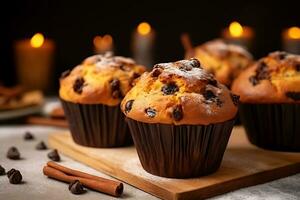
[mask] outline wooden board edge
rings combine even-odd
[[[244,188],[261,184],[276,180],[282,178],[299,173],[300,171],[300,163],[296,163],[289,165],[278,168],[276,168],[272,170],[265,171],[254,174],[249,175],[242,178],[235,179],[233,180],[227,181],[225,185],[223,183],[215,184],[214,186],[210,186],[196,190],[179,193],[176,199],[180,200],[189,199],[204,199],[217,196],[226,193],[231,192],[235,190]],[[191,192],[193,192],[193,194],[191,197]]]
[[[91,167],[103,173],[119,180],[137,188],[138,189],[162,199],[167,199],[174,200],[178,199],[176,193],[175,195],[170,191],[160,187],[156,185],[146,181],[142,181],[137,177],[125,171],[118,169],[112,169],[104,164],[100,164],[96,161],[82,153],[69,146],[68,145],[67,151],[65,147],[65,151],[61,151],[59,152],[73,159],[81,162],[81,163]],[[50,134],[48,138],[48,143],[51,148],[55,148],[59,150],[66,146],[66,145],[61,143],[60,141],[56,139],[55,134]],[[78,154],[76,158],[72,155],[75,153]],[[118,172],[113,174],[112,171],[116,172]],[[128,182],[129,178],[132,181]],[[161,191],[160,194],[156,192]]]

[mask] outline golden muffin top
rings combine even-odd
[[[238,78],[234,81],[232,89],[235,93],[240,95],[241,99],[241,102],[248,103],[300,103],[300,56],[277,51],[269,54],[267,57],[262,58],[246,70],[240,74]]]
[[[145,70],[145,67],[136,64],[132,59],[119,56],[113,56],[109,53],[102,55],[96,55],[89,57],[71,71],[69,70],[63,73],[60,79],[60,86],[59,95],[63,100],[75,103],[88,104],[103,104],[111,106],[115,106],[119,104],[124,96],[131,88],[134,84],[135,79],[139,77]]]
[[[249,66],[252,62],[252,55],[247,51],[243,48],[237,45],[225,43],[223,40],[217,39],[205,43],[199,46],[194,48],[193,57],[199,59],[204,68],[215,75],[216,79],[223,84],[230,86],[232,82],[238,75],[242,71]]]
[[[214,78],[212,74],[207,72],[200,66],[200,62],[196,59],[192,59],[160,64],[155,65],[152,71],[148,73],[144,73],[136,83],[136,84],[126,95],[122,101],[121,108],[124,114],[128,117],[135,120],[148,123],[156,123],[182,125],[184,124],[205,125],[222,122],[233,119],[237,112],[238,97],[230,92],[227,87],[219,83]]]

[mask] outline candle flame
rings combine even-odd
[[[93,43],[96,48],[103,49],[101,48],[106,49],[110,47],[111,47],[112,43],[113,43],[113,39],[111,35],[107,34],[102,37],[98,35],[94,37],[93,42]]]
[[[137,28],[138,33],[142,35],[146,35],[150,33],[151,32],[151,28],[150,24],[146,22],[143,22],[139,24]]]
[[[31,38],[30,42],[31,46],[35,48],[38,48],[42,46],[44,42],[44,37],[41,33],[37,33]]]
[[[229,25],[229,30],[230,34],[234,37],[238,37],[242,36],[243,32],[243,28],[240,23],[239,23],[235,21],[233,22]]]
[[[288,36],[293,39],[300,39],[300,28],[298,27],[292,27],[288,29]]]

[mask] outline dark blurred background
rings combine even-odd
[[[57,87],[57,80],[61,72],[74,66],[93,53],[93,37],[97,35],[112,34],[117,55],[132,56],[130,45],[132,32],[141,21],[148,21],[156,31],[155,62],[165,62],[183,58],[184,51],[180,41],[180,35],[184,32],[189,33],[193,43],[195,45],[220,36],[220,32],[232,21],[236,20],[245,25],[251,26],[255,30],[256,35],[252,52],[257,59],[271,51],[281,49],[281,30],[287,27],[300,25],[299,1],[292,2],[284,1],[218,1],[214,0],[206,1],[161,1],[157,2],[151,1],[105,1],[97,0],[91,1],[27,0],[21,1],[10,1],[1,7],[1,31],[0,44],[1,54],[0,65],[1,69],[0,80],[7,85],[12,85],[16,82],[14,63],[13,42],[19,39],[30,38],[34,33],[39,32],[43,33],[45,37],[53,39],[56,43],[55,60],[55,78],[53,88]]]

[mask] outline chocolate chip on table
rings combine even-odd
[[[126,102],[125,107],[125,113],[128,113],[132,108],[132,107],[134,100],[130,100]]]
[[[28,132],[25,132],[24,136],[24,140],[34,140],[34,136],[33,135],[31,132],[27,131]]]
[[[239,98],[241,97],[232,93],[230,93],[230,96],[234,105],[237,106],[238,106],[239,102]]]
[[[76,194],[83,194],[85,191],[83,186],[79,180],[76,180],[72,182],[69,184],[69,191],[71,191],[71,193]]]
[[[20,158],[20,153],[16,147],[10,147],[7,153],[7,158],[14,160],[19,160]]]
[[[70,75],[71,71],[72,70],[68,70],[64,71],[61,75],[60,78],[63,79]]]
[[[178,91],[179,89],[177,85],[175,83],[171,82],[172,83],[169,83],[163,86],[161,90],[162,91],[164,95],[171,95]]]
[[[292,100],[299,101],[300,99],[300,92],[286,92],[286,94],[285,95],[289,98],[294,99]]]
[[[7,176],[9,180],[10,183],[13,184],[17,184],[21,183],[22,179],[22,176],[19,170],[12,169],[7,172]]]
[[[0,176],[3,175],[7,174],[6,173],[4,168],[0,165]]]
[[[36,149],[39,150],[46,150],[47,148],[46,144],[42,141],[40,142],[36,145]]]
[[[178,106],[174,107],[172,114],[173,119],[176,121],[180,121],[183,117],[183,113],[182,106],[180,105],[176,105]]]
[[[54,161],[59,162],[60,161],[60,157],[57,150],[55,148],[54,150],[48,153],[48,158]]]
[[[79,93],[77,94],[81,94],[84,86],[85,81],[84,78],[80,77],[81,78],[77,78],[74,83],[73,88],[74,92]]]
[[[152,108],[149,108],[145,109],[145,111],[148,117],[153,118],[156,116],[156,110]]]

